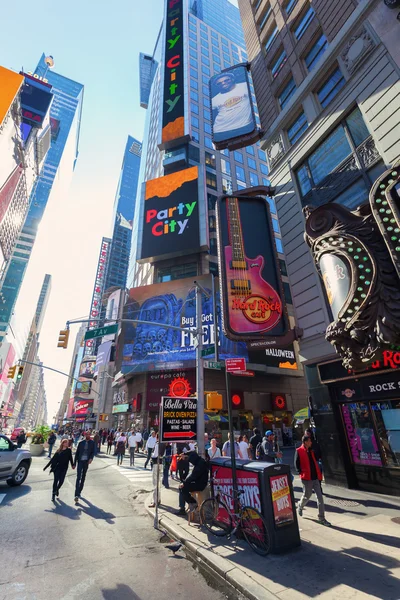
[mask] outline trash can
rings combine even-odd
[[[275,554],[285,552],[301,545],[300,537],[292,485],[292,479],[289,465],[247,460],[237,459],[236,465],[238,489],[245,491],[242,497],[243,504],[252,506],[262,513],[266,521],[271,539],[271,552]],[[225,492],[232,495],[232,471],[230,458],[219,458],[211,460],[211,471],[215,480],[214,489],[220,491],[222,497]],[[224,499],[228,505],[232,505],[232,499],[225,497]]]

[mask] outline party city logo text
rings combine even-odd
[[[155,209],[150,209],[146,211],[146,224],[152,224],[151,232],[156,237],[171,233],[181,235],[185,230],[189,222],[189,218],[192,214],[196,206],[197,201],[190,203],[180,203],[179,205],[158,211]]]

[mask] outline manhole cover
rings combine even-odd
[[[396,517],[391,519],[392,521],[393,522],[400,525],[400,517]]]
[[[329,505],[330,504],[342,507],[355,507],[360,505],[358,502],[349,500],[337,499],[333,499],[329,501]]]

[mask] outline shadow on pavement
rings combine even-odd
[[[105,600],[141,600],[139,596],[132,590],[132,588],[124,584],[117,584],[117,587],[112,589],[105,589],[101,590]]]
[[[0,494],[6,493],[6,496],[1,506],[12,506],[13,502],[14,501],[30,493],[32,490],[31,486],[22,484],[21,486],[11,487],[6,484],[3,489],[3,486],[0,487]]]
[[[375,533],[363,531],[357,531],[338,526],[335,525],[334,529],[337,531],[340,531],[344,533],[354,535],[365,539],[372,542],[387,545],[387,546],[400,549],[400,527],[398,536],[392,536],[384,534]]]
[[[400,503],[394,504],[389,501],[379,500],[368,500],[357,497],[355,500],[357,502],[361,505],[365,507],[372,508],[378,508],[389,509],[400,510]],[[323,493],[325,497],[341,501],[342,497],[327,493]]]
[[[72,520],[79,520],[80,516],[74,507],[66,504],[66,503],[59,499],[56,499],[53,509],[45,509],[45,512],[56,514]]]
[[[86,499],[81,497],[78,507],[80,511],[95,519],[105,520],[108,523],[113,525],[116,523],[112,520],[115,519],[115,515],[109,512],[105,512],[104,510],[99,508]],[[82,503],[83,502],[88,506],[83,506]]]

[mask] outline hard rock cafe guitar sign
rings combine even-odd
[[[270,335],[283,336],[287,329],[287,318],[271,225],[268,205],[264,199],[223,196],[217,202],[218,251],[220,266],[220,279],[222,303],[222,321],[225,334],[231,339],[253,340]]]

